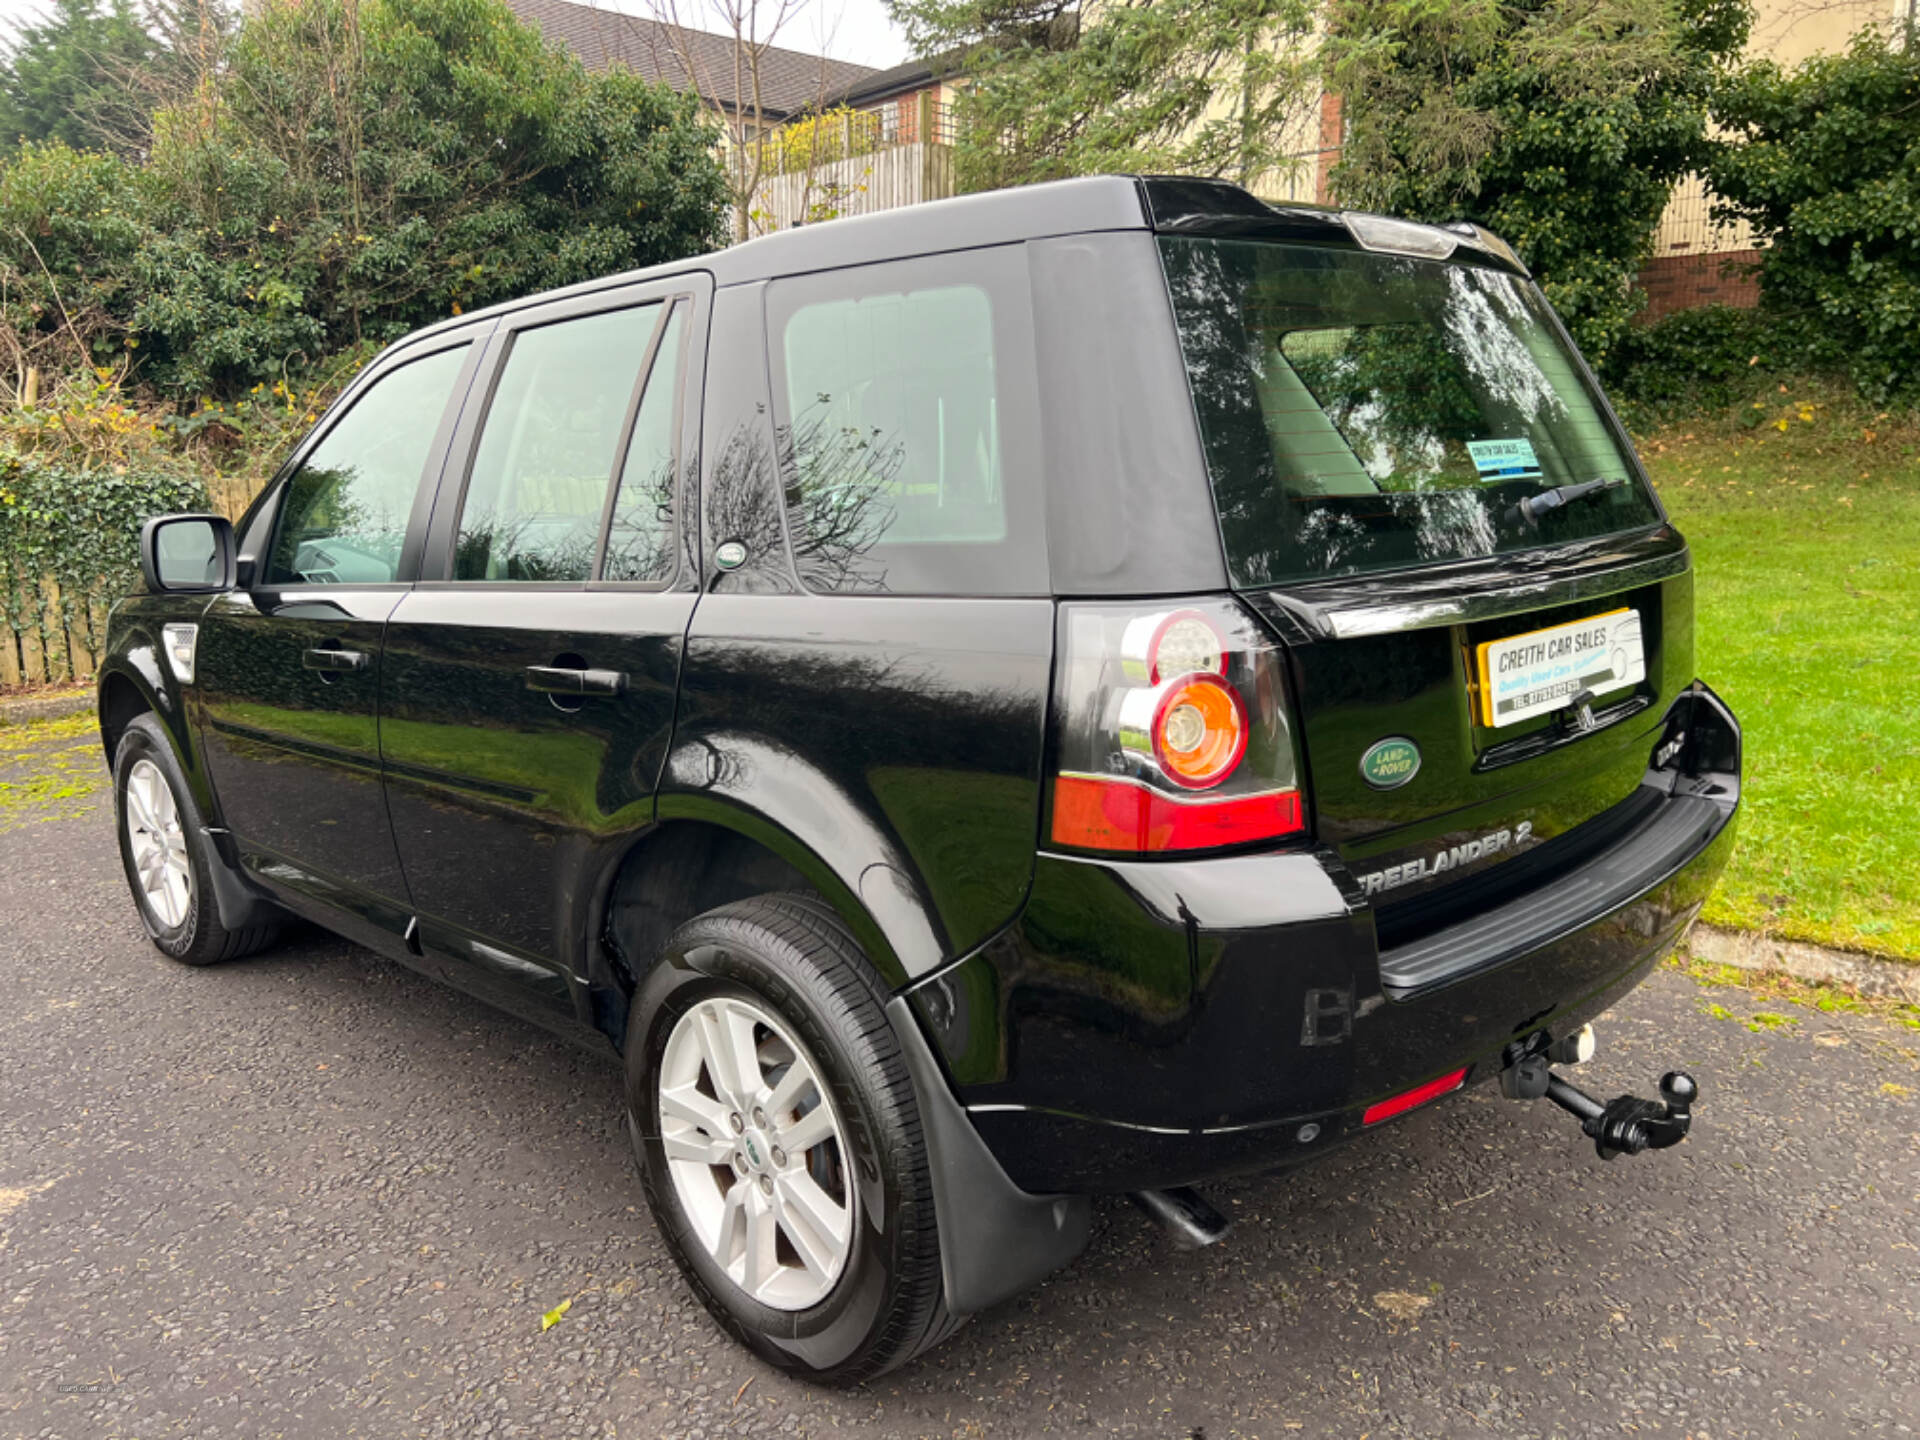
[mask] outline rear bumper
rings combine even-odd
[[[1366,1107],[1465,1066],[1467,1084],[1497,1074],[1506,1047],[1540,1029],[1560,1036],[1604,1011],[1638,983],[1691,925],[1728,859],[1737,829],[1740,767],[1738,723],[1704,686],[1678,701],[1668,735],[1687,734],[1686,745],[1646,772],[1646,821],[1590,865],[1432,938],[1382,954],[1375,942],[1373,914],[1345,865],[1331,851],[1277,853],[1175,863],[1096,862],[1042,855],[1022,917],[990,945],[909,989],[905,996],[979,1136],[1017,1186],[1038,1193],[1110,1192],[1162,1187],[1296,1164],[1359,1132]]]

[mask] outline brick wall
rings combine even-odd
[[[1649,323],[1680,310],[1711,304],[1722,304],[1749,309],[1758,303],[1759,294],[1756,270],[1759,252],[1749,249],[1729,252],[1663,256],[1650,260],[1640,273],[1637,284],[1649,295],[1649,303],[1639,319]]]
[[[1315,191],[1316,202],[1322,204],[1330,203],[1330,172],[1339,159],[1345,141],[1342,96],[1329,92],[1321,96],[1319,123],[1319,152],[1316,160]]]

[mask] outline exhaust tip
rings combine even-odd
[[[1167,1231],[1178,1249],[1197,1250],[1216,1243],[1226,1237],[1232,1224],[1192,1187],[1177,1187],[1166,1190],[1146,1190],[1132,1193],[1131,1197],[1136,1204]]]

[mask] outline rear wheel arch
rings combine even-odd
[[[885,992],[905,984],[907,975],[875,919],[823,861],[795,844],[778,844],[743,827],[705,819],[671,819],[643,833],[611,869],[598,909],[596,955],[590,964],[590,983],[615,987],[630,996],[682,924],[723,906],[760,895],[806,893],[835,913],[859,943]],[[622,1044],[621,1033],[609,1037]]]
[[[636,1023],[626,1058],[628,1125],[657,1225],[698,1297],[721,1324],[770,1364],[813,1381],[852,1385],[892,1368],[946,1338],[960,1323],[943,1305],[943,1255],[928,1147],[912,1070],[899,1055],[896,1031],[862,945],[818,897],[808,892],[762,895],[706,911],[675,933],[635,999]],[[749,1186],[744,1210],[755,1209],[754,1187],[778,1207],[783,1175],[792,1163],[778,1148],[808,1129],[808,1146],[831,1141],[852,1234],[842,1237],[844,1267],[825,1293],[769,1302],[742,1288],[757,1269],[749,1257],[744,1278],[725,1269],[735,1247],[717,1243],[688,1208],[697,1201],[667,1161],[668,1125],[680,1145],[746,1140],[730,1167]],[[830,1124],[810,1130],[804,1120],[784,1132],[779,1106],[809,1092],[737,1061],[714,1062],[716,1035],[695,1043],[714,1084],[700,1092],[732,1106],[734,1125],[702,1123],[697,1095],[690,1111],[684,1100],[667,1113],[659,1088],[666,1083],[674,1036],[695,1020],[695,1010],[755,1011],[804,1058]],[[799,1159],[823,1194],[800,1218],[826,1214],[839,1195],[815,1152]],[[820,1268],[795,1248],[785,1258],[810,1273]]]

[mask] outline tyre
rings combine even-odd
[[[683,925],[639,990],[628,1035],[626,1088],[630,1131],[652,1214],[691,1287],[724,1328],[779,1370],[829,1384],[857,1384],[911,1359],[958,1328],[946,1311],[928,1155],[909,1073],[883,1009],[884,991],[853,938],[827,907],[807,896],[773,895],[729,904]]]
[[[119,845],[130,889],[144,924],[156,948],[184,964],[202,965],[235,958],[263,947],[277,931],[271,924],[230,932],[221,923],[211,887],[211,868],[224,863],[215,853],[160,722],[149,712],[128,723],[114,755],[114,785]]]

